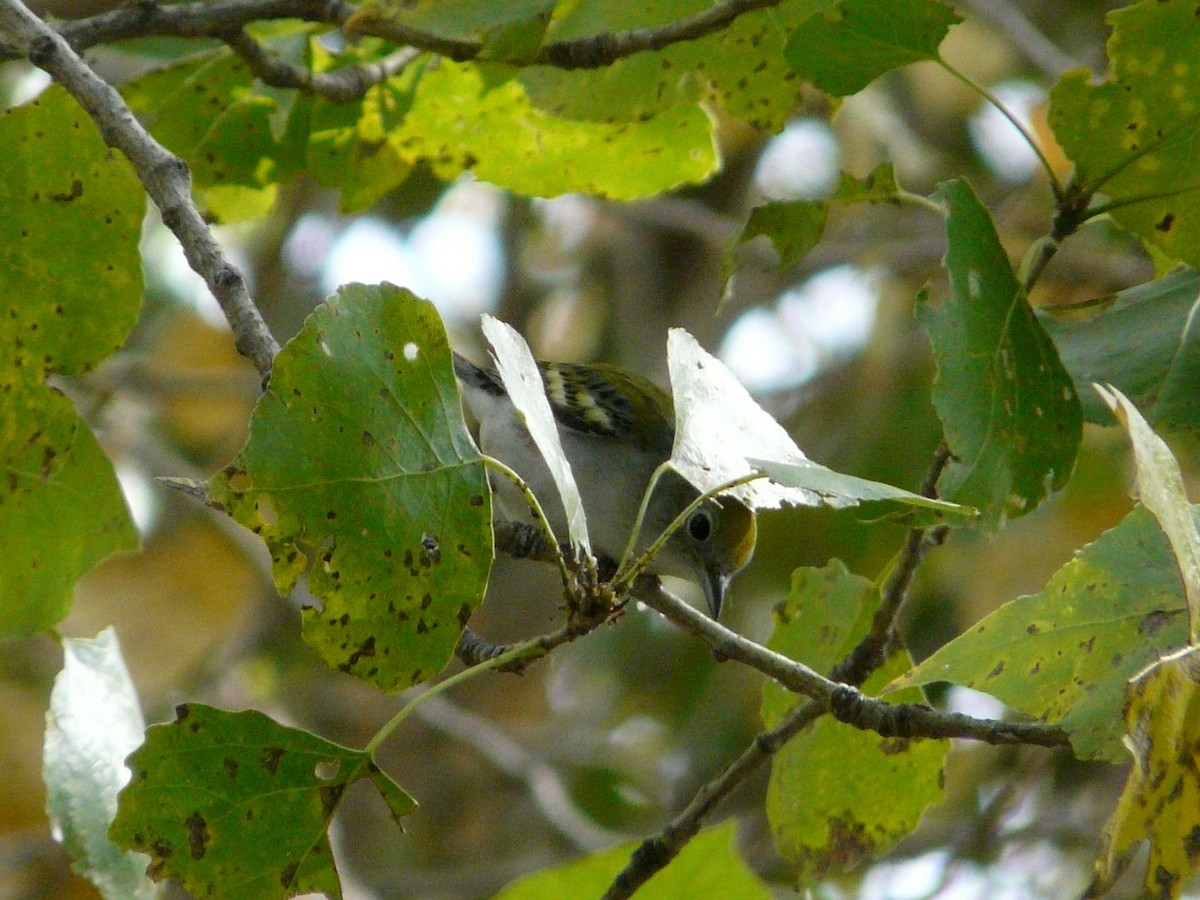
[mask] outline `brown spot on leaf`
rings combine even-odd
[[[986,677],[986,679],[991,679],[997,677],[1004,672],[1005,665],[1004,661],[999,661],[989,673]]]
[[[1167,213],[1154,225],[1155,229],[1163,233],[1169,232],[1173,226],[1176,216],[1172,213]]]
[[[347,665],[350,667],[357,665],[362,658],[367,658],[375,656],[375,637],[369,636],[350,656],[347,661]]]
[[[1166,624],[1169,619],[1169,615],[1165,612],[1161,610],[1156,610],[1144,616],[1138,625],[1138,629],[1139,635],[1146,636],[1151,636],[1155,634]]]
[[[225,771],[230,778],[236,778],[238,773],[238,761],[230,757],[225,757],[223,761],[223,767]]]
[[[205,856],[210,837],[206,820],[196,811],[184,822],[188,832],[189,847],[192,858],[198,860]]]
[[[83,182],[78,178],[72,179],[71,189],[69,193],[52,194],[50,198],[56,202],[64,203],[68,203],[83,196]]]
[[[327,818],[331,816],[335,810],[345,788],[346,784],[335,784],[322,787],[319,791],[324,816]]]
[[[295,879],[298,868],[298,863],[289,863],[280,873],[280,882],[282,886],[286,888],[291,886]]]
[[[260,761],[264,768],[272,775],[276,774],[280,761],[286,752],[280,747],[270,747],[263,750],[260,757]]]

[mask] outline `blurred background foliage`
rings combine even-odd
[[[218,229],[276,335],[286,341],[316,304],[343,282],[392,280],[436,301],[457,348],[481,360],[478,315],[486,310],[519,328],[540,358],[616,362],[664,382],[666,328],[681,324],[726,361],[815,460],[842,471],[916,490],[941,436],[928,394],[933,370],[928,343],[911,312],[922,285],[943,296],[943,221],[921,210],[883,206],[833,210],[823,242],[798,265],[778,272],[766,242],[749,245],[727,301],[721,304],[721,257],[752,206],[769,198],[821,197],[843,169],[859,176],[890,159],[907,189],[925,194],[944,178],[966,173],[990,210],[1014,259],[1047,230],[1053,208],[1044,173],[994,110],[932,63],[891,72],[834,109],[822,95],[805,93],[782,134],[770,136],[732,119],[718,122],[722,171],[705,185],[626,205],[571,195],[548,201],[512,196],[466,177],[447,185],[421,169],[366,212],[344,217],[337,195],[304,178],[284,186],[265,220]],[[702,645],[639,608],[554,655],[519,677],[489,674],[428,705],[384,746],[379,759],[422,804],[398,834],[379,799],[359,788],[332,832],[348,897],[463,898],[488,896],[512,878],[659,826],[757,733],[760,676],[731,664],[719,665]],[[160,222],[150,217],[144,231],[147,296],[141,322],[127,347],[92,373],[64,386],[113,458],[144,540],[143,552],[110,559],[81,580],[63,635],[89,637],[113,622],[150,721],[164,721],[185,697],[235,709],[251,706],[350,746],[362,746],[400,702],[326,668],[299,638],[299,595],[283,601],[273,593],[262,546],[227,520],[153,481],[159,475],[208,478],[238,452],[258,386],[253,369],[237,357],[221,317]],[[1064,897],[1085,885],[1122,773],[1049,751],[962,746],[951,759],[946,802],[886,859],[822,886],[820,897]],[[1067,489],[993,538],[959,531],[931,556],[917,580],[905,634],[920,658],[1008,599],[1041,589],[1051,574],[1128,510],[1129,463],[1123,434],[1088,426],[1078,467]],[[1064,174],[1044,120],[1046,91],[1059,70],[1079,64],[1103,72],[1106,3],[1092,0],[970,0],[942,49],[945,58],[992,91],[1031,124]],[[47,636],[5,644],[0,669],[0,898],[91,897],[47,832],[40,764],[44,710],[61,651]],[[764,515],[755,563],[737,580],[725,620],[734,629],[763,641],[795,567],[841,558],[852,571],[874,578],[903,539],[896,525],[861,523],[855,513],[804,509]],[[1155,268],[1138,243],[1101,222],[1068,241],[1031,297],[1035,305],[1057,305],[1097,297],[1152,277]],[[488,600],[471,625],[497,642],[544,631],[556,616],[553,572],[500,559]],[[754,866],[790,892],[761,815],[765,771],[720,811],[743,817],[740,845]],[[0,96],[9,104],[37,89],[37,73],[12,63],[0,67]],[[956,689],[947,701],[974,712],[997,713],[993,702]],[[99,52],[96,62],[110,79],[122,80],[120,55]],[[1195,447],[1176,443],[1186,467]]]

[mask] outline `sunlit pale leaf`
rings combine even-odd
[[[1021,516],[1033,510],[1049,492],[1064,485],[1073,467],[1082,429],[1079,400],[1054,346],[1036,319],[1013,272],[988,213],[964,180],[941,184],[938,194],[948,207],[946,268],[950,276],[951,294],[939,305],[920,302],[916,314],[931,336],[938,368],[933,397],[953,459],[939,483],[942,497],[979,509],[982,523],[995,527],[1007,516]]]
[[[584,508],[571,468],[561,444],[556,423],[537,365],[527,344],[515,329],[493,317],[485,315],[482,322],[483,331],[492,347],[498,371],[512,401],[549,469],[556,486],[566,514],[570,541],[590,554],[590,546]]]
[[[815,463],[789,464],[752,458],[748,462],[765,473],[773,482],[784,486],[811,491],[821,496],[855,502],[871,502],[890,501],[940,512],[969,516],[975,513],[971,508],[932,498],[928,498],[890,485],[841,473]]]
[[[401,288],[382,286],[348,285],[319,307],[277,357],[269,387],[253,413],[249,442],[235,462],[211,482],[210,499],[268,542],[278,589],[287,594],[312,557],[307,585],[323,607],[304,611],[304,636],[330,664],[387,690],[402,689],[437,674],[449,659],[471,611],[482,601],[491,562],[490,502],[483,465],[463,422],[446,335],[434,307]]]
[[[773,761],[767,796],[767,815],[777,848],[798,870],[798,886],[812,885],[829,871],[843,871],[879,855],[915,828],[923,809],[940,800],[943,758],[949,749],[949,741],[914,741],[881,737],[825,717],[782,748]],[[793,574],[791,594],[775,609],[776,627],[768,646],[821,671],[827,671],[842,659],[867,632],[879,595],[870,581],[849,573],[839,561],[820,569],[798,569]],[[776,726],[796,703],[805,701],[771,681],[764,686],[762,713],[766,726]],[[864,690],[872,695],[909,664],[902,652],[865,683]],[[911,690],[895,698],[897,702],[921,702],[919,691]]]
[[[668,333],[668,363],[676,416],[676,434],[671,460],[679,472],[704,491],[756,472],[747,458],[754,457],[792,465],[804,465],[809,461],[780,424],[756,403],[725,365],[705,351],[687,331],[677,327]],[[821,505],[823,499],[811,491],[783,486],[761,478],[734,488],[730,493],[755,508],[775,508],[784,503],[811,506]],[[844,505],[833,499],[829,505]]]
[[[117,793],[130,779],[124,758],[141,743],[145,727],[135,689],[129,677],[114,632],[108,628],[92,640],[70,639],[63,641],[64,667],[56,678],[47,716],[43,774],[47,795],[47,812],[56,837],[64,846],[75,870],[92,881],[107,900],[146,900],[160,896],[157,886],[144,874],[150,859],[144,854],[122,851],[107,837],[107,830],[117,810]]]
[[[1200,32],[1191,0],[1135,3],[1108,15],[1114,31],[1108,43],[1109,79],[1095,85],[1089,72],[1081,70],[1066,73],[1052,91],[1048,119],[1059,144],[1077,167],[1077,180],[1088,190],[1099,190],[1116,205],[1111,214],[1117,222],[1174,258],[1200,265],[1200,176],[1195,165],[1197,136],[1200,132]]]
[[[1177,898],[1200,861],[1200,770],[1196,767],[1200,754],[1200,649],[1188,648],[1151,666],[1131,683],[1124,718],[1128,732],[1128,748],[1135,759],[1119,801],[1104,831],[1105,849],[1097,864],[1096,878],[1084,897],[1096,897],[1106,892],[1128,863],[1136,846],[1148,838],[1149,854],[1144,881],[1145,897]]]
[[[723,900],[770,900],[771,892],[734,849],[735,829],[733,822],[702,831],[687,844],[670,864],[651,878],[637,893],[638,900],[677,900],[684,897],[707,898],[719,897]],[[601,897],[639,845],[635,843],[617,847],[519,879],[494,896],[493,900],[561,900],[568,897]]]
[[[157,878],[174,877],[196,896],[217,896],[231,900],[281,900],[308,892],[341,898],[341,887],[326,831],[347,787],[364,778],[371,779],[396,818],[415,810],[416,803],[377,767],[367,753],[334,744],[308,732],[282,726],[257,711],[229,712],[197,704],[179,705],[174,722],[148,728],[145,743],[127,759],[134,776],[120,796],[119,811],[109,833],[122,846],[152,855],[151,874]]]
[[[1142,503],[1157,519],[1169,541],[1182,577],[1189,610],[1190,626],[1190,643],[1194,645],[1200,641],[1200,536],[1192,515],[1178,462],[1165,442],[1153,432],[1136,408],[1115,388],[1096,385],[1096,389],[1128,432],[1133,446],[1136,467],[1138,496]]]
[[[1114,420],[1107,406],[1090,387],[1092,383],[1113,384],[1136,405],[1152,426],[1200,432],[1200,271],[1182,267],[1153,282],[1141,284],[1091,304],[1089,309],[1067,314],[1050,308],[1039,311],[1039,318],[1057,345],[1063,362],[1074,381],[1087,420],[1108,425]]]
[[[1050,581],[1042,592],[1010,601],[932,655],[895,682],[896,687],[948,681],[992,694],[1013,708],[1066,728],[1078,757],[1123,761],[1121,714],[1128,679],[1159,656],[1187,643],[1187,614],[1182,585],[1167,539],[1151,514],[1139,506],[1118,525],[1081,550]]]
[[[885,72],[910,63],[937,58],[939,45],[951,26],[961,19],[949,6],[934,0],[841,0],[808,19],[792,32],[784,51],[787,60],[794,70],[826,92],[839,96],[856,93]]]

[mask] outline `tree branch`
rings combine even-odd
[[[617,876],[603,896],[603,900],[625,900],[655,874],[667,865],[699,831],[704,820],[710,815],[717,805],[792,738],[822,715],[824,711],[818,703],[811,701],[797,705],[776,728],[759,734],[735,761],[718,776],[700,789],[687,807],[657,834],[644,840],[631,856],[629,862]]]
[[[827,712],[846,724],[887,737],[912,738],[963,738],[1001,745],[1018,743],[1049,747],[1070,745],[1065,731],[1052,725],[980,719],[916,704],[889,704],[866,695],[853,686],[826,679],[802,664],[791,660],[733,633],[655,585],[640,585],[639,598],[669,619],[707,641],[718,653],[743,662],[776,679],[786,687],[811,697],[810,702],[797,704],[777,727],[760,734],[735,762],[698,792],[688,806],[657,834],[643,841],[604,895],[604,900],[623,900],[674,859],[717,805],[799,732]]]
[[[921,561],[928,550],[944,541],[948,528],[944,525],[931,528],[914,528],[909,530],[901,556],[882,593],[880,605],[875,611],[869,631],[849,654],[830,672],[833,680],[853,685],[860,685],[885,662],[896,635],[895,622],[908,596],[909,587]],[[950,450],[944,441],[938,447],[918,491],[923,497],[936,498],[937,481],[951,458]]]
[[[348,66],[331,72],[315,73],[302,66],[288,62],[270,54],[243,30],[239,30],[225,37],[226,44],[246,62],[253,74],[267,84],[277,88],[298,90],[319,95],[335,103],[346,102],[362,98],[369,89],[401,71],[420,55],[421,51],[411,47],[403,48],[374,64]]]
[[[179,240],[191,267],[204,279],[225,314],[233,331],[238,351],[250,359],[264,380],[269,377],[273,359],[279,348],[249,296],[244,276],[227,258],[192,202],[189,173],[185,163],[158,144],[135,118],[116,90],[93,72],[63,38],[17,0],[0,0],[0,30],[20,46],[33,64],[46,71],[74,97],[94,121],[107,145],[120,150],[129,160],[144,188],[160,210],[163,220]]]
[[[223,40],[252,22],[279,19],[294,19],[340,26],[355,34],[376,36],[419,51],[438,53],[458,61],[477,58],[485,48],[480,41],[453,39],[383,19],[344,0],[223,0],[159,6],[155,0],[143,0],[128,7],[60,25],[59,32],[78,52],[100,43],[150,36],[205,37]],[[676,43],[698,39],[720,30],[748,12],[778,6],[783,0],[724,0],[700,14],[654,27],[604,33],[546,44],[532,62],[564,69],[600,68],[637,53],[662,49]],[[0,45],[0,61],[26,55],[17,47]]]

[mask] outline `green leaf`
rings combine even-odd
[[[308,105],[288,103],[283,95],[258,83],[245,62],[224,46],[156,69],[124,86],[122,93],[129,105],[158,140],[188,163],[196,187],[202,189],[211,214],[225,221],[262,216],[274,201],[277,183],[291,177],[299,169],[308,135],[301,111]],[[302,62],[303,38],[315,26],[287,23],[262,41],[265,51],[293,62]]]
[[[782,53],[786,32],[830,0],[786,0],[768,9],[745,12],[725,26],[697,40],[675,43],[660,51],[634,54],[599,69],[568,71],[546,66],[530,67],[519,76],[535,106],[567,118],[603,122],[638,122],[679,104],[694,106],[703,99],[768,134],[781,129],[800,101],[801,81],[787,66]],[[592,0],[558,6],[543,43],[581,39],[628,30],[659,27],[706,11],[713,5],[705,0],[651,0],[637,4],[616,0]]]
[[[117,810],[117,793],[130,779],[124,758],[141,743],[145,728],[135,688],[127,672],[114,631],[109,627],[92,640],[67,639],[63,642],[64,666],[56,678],[47,715],[43,774],[47,795],[47,811],[56,839],[63,844],[76,872],[89,878],[107,900],[140,900],[158,897],[160,892],[145,873],[149,858],[141,853],[123,852],[107,837],[107,830]]]
[[[1092,85],[1089,72],[1080,70],[1066,73],[1052,91],[1048,120],[1057,140],[1077,168],[1076,180],[1085,191],[1102,191],[1115,206],[1111,214],[1118,223],[1171,256],[1194,265],[1200,264],[1200,178],[1195,165],[1195,142],[1200,129],[1200,29],[1196,29],[1195,4],[1187,0],[1137,3],[1108,15],[1114,30],[1107,47],[1112,71],[1107,81]]]
[[[997,528],[1006,515],[1016,517],[1031,512],[1049,492],[1065,484],[1073,467],[1083,429],[1079,400],[1054,346],[1037,321],[1012,270],[989,215],[965,181],[957,180],[941,184],[938,194],[948,207],[948,248],[944,263],[950,277],[951,295],[937,307],[921,301],[916,315],[929,333],[939,369],[932,396],[954,458],[939,483],[943,498],[980,509],[983,524]]]
[[[786,744],[773,761],[765,808],[779,853],[798,868],[798,886],[810,885],[821,879],[829,869],[846,870],[885,851],[915,828],[924,808],[941,799],[942,764],[951,742],[943,740],[912,741],[878,736],[826,717]],[[794,571],[790,597],[776,608],[776,629],[767,646],[820,671],[827,671],[844,657],[867,632],[879,596],[871,582],[848,572],[836,559],[823,569],[803,568]],[[796,695],[769,681],[763,688],[762,716],[767,727],[777,726],[797,701]],[[872,695],[908,665],[903,652],[868,680],[863,689]],[[897,702],[921,702],[920,691],[912,690],[895,698]]]
[[[683,897],[719,897],[723,900],[768,900],[772,896],[766,885],[752,872],[734,848],[735,829],[732,822],[704,830],[687,843],[673,861],[649,880],[637,893],[638,900],[678,900]],[[493,900],[559,900],[566,897],[600,897],[628,862],[638,844],[632,843],[610,849],[564,865],[520,878],[495,895]]]
[[[1145,897],[1178,898],[1189,876],[1196,870],[1200,858],[1195,845],[1200,831],[1200,778],[1195,764],[1196,748],[1200,741],[1200,650],[1190,647],[1142,671],[1131,683],[1124,719],[1128,733],[1128,748],[1135,759],[1119,801],[1104,831],[1105,850],[1097,866],[1097,876],[1085,896],[1094,897],[1106,892],[1128,863],[1137,844],[1149,838],[1149,856],[1144,879]]]
[[[5,562],[0,571],[0,638],[27,635],[53,627],[69,611],[75,580],[113,552],[136,549],[139,541],[110,461],[68,400],[55,390],[39,385],[27,386],[18,382],[2,395],[0,415],[0,531],[5,537]]]
[[[784,49],[784,55],[794,71],[835,97],[856,93],[888,70],[916,62],[937,59],[939,46],[950,27],[962,20],[950,7],[934,0],[842,0],[831,8],[813,15],[793,31]]]
[[[1114,384],[1136,404],[1151,425],[1200,433],[1200,308],[1200,271],[1183,267],[1158,280],[1130,288],[1091,304],[1095,312],[1084,317],[1068,317],[1068,313],[1052,308],[1039,311],[1039,319],[1057,345],[1064,365],[1073,379],[1087,421],[1110,425],[1114,421],[1106,405],[1090,387],[1092,383]]]
[[[723,267],[727,281],[732,271],[735,249],[758,236],[766,236],[771,242],[779,258],[779,269],[790,267],[800,260],[817,245],[823,233],[828,214],[829,204],[821,201],[798,200],[783,202],[774,202],[753,208],[746,225],[734,239],[725,254]]]
[[[1067,729],[1075,751],[1081,758],[1122,761],[1120,715],[1128,679],[1160,655],[1187,643],[1187,612],[1180,577],[1167,541],[1152,514],[1139,506],[1115,527],[1084,548],[1052,578],[1043,591],[1007,603],[895,682],[900,687],[947,681],[989,693],[1016,709]]]
[[[127,162],[106,147],[88,116],[64,90],[54,85],[29,105],[12,109],[0,116],[0,210],[0,295],[5,296],[4,313],[0,318],[0,383],[40,379],[47,374],[77,375],[89,370],[122,345],[140,310],[142,283],[138,242],[144,210],[144,193]]]
[[[736,252],[742,246],[759,235],[768,237],[779,256],[779,270],[795,264],[816,246],[822,236],[830,207],[861,202],[877,203],[896,200],[900,190],[895,178],[893,164],[886,162],[879,165],[865,178],[859,179],[845,172],[840,173],[838,185],[827,200],[803,200],[767,203],[752,209],[746,225],[727,247],[722,263],[724,290],[728,292],[730,280],[736,267]]]
[[[482,179],[519,193],[548,197],[576,191],[620,200],[637,199],[708,178],[718,167],[708,116],[696,104],[673,106],[638,122],[590,122],[561,117],[533,105],[514,67],[496,63],[458,64],[442,58],[436,68],[425,71],[417,86],[411,110],[391,137],[394,146],[403,148],[408,162],[429,161],[436,175],[449,179],[469,169]]]
[[[324,607],[304,610],[304,636],[329,664],[390,691],[404,688],[435,675],[448,662],[468,617],[483,598],[492,556],[489,495],[483,465],[463,422],[446,336],[433,305],[387,283],[379,286],[348,285],[319,307],[277,358],[269,387],[253,413],[249,441],[236,461],[212,481],[209,498],[267,541],[279,590],[287,594],[313,554],[308,586]]]
[[[0,320],[0,532],[6,535],[6,561],[0,572],[0,636],[18,636],[51,627],[67,613],[75,580],[111,552],[136,548],[137,539],[110,462],[65,396],[39,383],[49,375],[78,375],[94,367],[123,343],[139,311],[142,288],[137,246],[145,196],[126,162],[110,152],[86,115],[61,88],[51,87],[35,102],[0,115],[0,210],[0,294],[6,298]]]
[[[378,769],[368,753],[343,747],[306,732],[282,726],[258,711],[229,712],[197,704],[177,706],[175,722],[148,728],[144,745],[127,759],[134,778],[121,794],[118,814],[108,833],[119,845],[152,855],[151,874],[156,878],[174,877],[196,896],[219,896],[228,900],[280,900],[308,892],[341,898],[341,888],[326,831],[347,787],[366,776],[376,785],[396,819],[415,810],[415,802]]]

